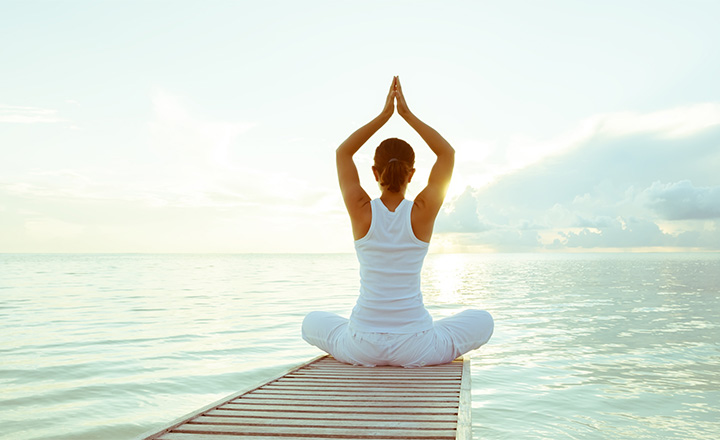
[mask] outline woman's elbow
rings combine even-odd
[[[447,144],[447,148],[443,149],[440,154],[437,155],[439,156],[443,156],[449,159],[453,159],[453,161],[455,156],[455,152],[454,148]]]

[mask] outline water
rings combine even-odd
[[[303,315],[314,309],[349,314],[357,291],[357,263],[353,255],[6,255],[0,257],[0,439],[128,439],[319,354],[298,336]],[[473,382],[473,437],[480,439],[669,438],[712,439],[720,436],[720,254],[468,255],[429,255],[423,275],[425,302],[434,317],[440,318],[469,307],[485,308],[495,316],[496,330],[489,344],[471,353]]]

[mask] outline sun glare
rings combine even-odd
[[[443,303],[455,303],[461,301],[461,296],[460,292],[463,278],[462,273],[465,265],[464,260],[465,256],[461,254],[443,254],[434,256],[429,265],[427,273],[428,283],[428,291],[432,291],[436,296],[433,300]]]

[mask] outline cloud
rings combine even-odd
[[[206,172],[208,167],[214,168],[227,166],[229,162],[227,157],[229,149],[237,140],[239,136],[252,128],[255,124],[251,122],[239,121],[220,121],[204,118],[192,113],[181,97],[162,91],[155,91],[152,97],[152,101],[154,113],[153,120],[149,123],[151,138],[151,145],[154,151],[165,164],[183,169]]]
[[[253,146],[253,140],[245,135],[257,125],[251,121],[237,121],[217,120],[203,116],[185,102],[183,97],[163,91],[157,91],[152,94],[153,118],[149,123],[151,151],[156,155],[152,169],[152,174],[148,171],[144,173],[145,184],[135,189],[140,193],[152,192],[154,203],[165,206],[211,207],[227,208],[255,206],[261,204],[302,210],[324,198],[328,192],[326,188],[310,185],[307,180],[279,169],[277,159],[270,148],[261,148]],[[296,163],[289,163],[290,168],[296,168]]]
[[[159,92],[153,96],[154,115],[148,123],[150,138],[141,148],[146,157],[132,163],[120,162],[106,169],[85,167],[32,171],[0,182],[0,207],[6,231],[23,230],[26,237],[34,237],[38,251],[50,239],[61,249],[72,249],[74,241],[132,250],[146,242],[160,247],[177,242],[180,249],[231,249],[230,243],[254,243],[254,250],[285,237],[289,243],[301,234],[311,248],[318,237],[341,236],[347,219],[331,173],[319,180],[317,168],[332,170],[331,163],[303,168],[286,156],[278,162],[273,146],[257,147],[249,122],[216,120],[199,115],[179,97]],[[502,146],[481,142],[473,146],[494,148],[465,162],[458,148],[458,174],[470,173],[475,160],[496,162],[482,169],[496,172],[493,183],[465,187],[453,198],[449,198],[436,223],[437,242],[446,249],[512,251],[615,248],[665,248],[720,249],[720,148],[720,126],[708,124],[713,107],[703,112],[668,112],[664,119],[638,117],[636,125],[597,122],[633,118],[604,115],[553,138],[558,144],[533,156],[519,168],[511,168]],[[0,240],[0,246],[22,249],[23,244],[8,235]],[[522,155],[523,148],[534,144],[515,139],[514,154]],[[681,118],[699,114],[695,124]],[[103,237],[112,236],[114,241],[102,244]]]
[[[346,226],[347,217],[343,211],[341,223],[332,208],[342,205],[334,185],[331,190],[325,185],[315,185],[303,176],[279,169],[277,154],[272,149],[255,147],[245,134],[253,126],[252,122],[219,120],[201,115],[179,97],[164,93],[153,95],[153,113],[149,121],[146,141],[126,146],[129,151],[136,150],[136,157],[118,151],[110,160],[90,165],[79,161],[63,168],[34,167],[0,178],[0,250],[25,252],[98,251],[157,251],[260,252],[314,249],[337,251],[336,233],[344,229],[328,223]]]
[[[610,228],[617,224],[617,220],[613,219],[608,216],[604,216],[586,217],[579,214],[575,214],[575,220],[571,225],[575,227],[597,229]]]
[[[255,252],[299,251],[310,249],[337,252],[339,243],[351,244],[350,237],[338,236],[339,225],[345,225],[346,213],[340,222],[334,215],[318,215],[317,206],[323,202],[307,197],[289,202],[272,200],[272,191],[241,193],[227,181],[228,188],[221,186],[201,188],[163,187],[144,182],[123,182],[117,186],[106,178],[71,170],[36,173],[27,181],[0,185],[0,249],[6,252]]]
[[[538,166],[548,167],[557,162],[561,163],[573,161],[575,155],[579,154],[585,157],[586,163],[574,162],[578,166],[578,176],[589,165],[596,167],[588,176],[593,177],[600,171],[606,171],[611,178],[614,174],[630,172],[628,166],[636,167],[633,171],[642,173],[645,166],[669,159],[669,155],[682,155],[683,151],[675,147],[684,143],[686,139],[707,133],[717,133],[720,126],[720,103],[701,103],[645,113],[629,112],[618,112],[593,115],[564,132],[546,139],[536,139],[525,136],[514,136],[504,142],[463,139],[456,144],[460,159],[456,164],[456,174],[462,174],[457,179],[462,185],[458,190],[469,184],[477,188],[503,179],[527,168]],[[604,163],[598,159],[612,159],[611,163]],[[608,154],[604,149],[613,150],[614,154]]]
[[[677,235],[676,241],[676,245],[680,247],[686,247],[702,249],[720,250],[720,222],[713,222],[710,229],[702,229],[686,231]]]
[[[474,195],[473,189],[469,187],[459,196],[453,200],[451,212],[441,211],[438,215],[434,229],[435,233],[454,232],[462,233],[475,232],[481,232],[494,228],[491,224],[480,220],[478,213],[478,202]]]
[[[498,177],[492,184],[466,189],[461,195],[448,201],[444,212],[439,215],[437,233],[467,233],[458,237],[466,243],[484,244],[498,250],[533,245],[533,239],[522,232],[533,231],[539,235],[536,248],[566,249],[687,247],[709,249],[720,249],[720,226],[711,220],[720,218],[720,148],[720,130],[716,104],[685,107],[642,115],[626,114],[600,115],[582,123],[591,127],[572,129],[570,133],[592,133],[587,136],[565,136],[578,142],[566,148],[557,148],[533,164]]]
[[[644,133],[651,133],[671,138],[686,137],[716,125],[720,124],[720,104],[714,103],[702,103],[648,113],[624,112],[600,115],[593,118],[599,132],[613,136],[621,136]]]
[[[674,236],[664,233],[657,224],[646,219],[631,218],[626,219],[618,218],[613,222],[603,226],[594,231],[586,228],[578,232],[559,232],[565,239],[563,243],[566,247],[601,248],[628,248],[673,246],[677,243]]]
[[[44,123],[52,123],[63,122],[65,120],[57,116],[57,110],[39,108],[35,107],[17,106],[0,105],[0,123],[17,123],[21,124]]]
[[[665,184],[656,181],[642,193],[641,197],[649,207],[665,219],[672,220],[707,219],[720,218],[720,186],[708,187],[696,187],[688,180],[683,180],[678,182]]]
[[[300,212],[309,211],[323,203],[328,194],[327,188],[311,184],[301,178],[276,169],[276,159],[271,152],[249,146],[242,136],[254,126],[254,122],[218,120],[200,115],[179,96],[160,91],[152,95],[153,113],[148,123],[150,137],[145,145],[140,146],[141,160],[126,162],[121,161],[104,166],[52,169],[34,169],[11,179],[0,180],[0,195],[23,199],[29,204],[55,201],[76,204],[113,203],[120,205],[132,204],[158,209],[210,209],[222,211],[257,209],[262,204],[265,210],[293,210]],[[246,149],[265,154],[265,160],[254,160],[249,164],[246,157],[232,157],[232,150]]]

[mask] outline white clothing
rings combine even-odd
[[[480,310],[466,310],[453,316],[435,321],[432,329],[413,334],[360,332],[353,331],[349,328],[347,319],[333,313],[316,311],[308,314],[302,323],[302,337],[309,343],[330,354],[341,362],[370,367],[381,365],[391,365],[411,368],[450,362],[459,356],[483,345],[490,339],[493,331],[493,319],[488,312]]]
[[[411,222],[411,211],[414,203],[405,199],[397,206],[394,212],[389,210],[379,198],[371,201],[372,218],[371,225],[366,235],[355,241],[355,248],[360,267],[360,294],[350,317],[350,328],[357,332],[416,333],[432,329],[432,318],[424,306],[420,286],[421,282],[420,278],[423,262],[428,250],[429,243],[417,239],[413,232]]]
[[[360,266],[360,294],[349,320],[330,312],[310,312],[302,323],[302,337],[309,343],[330,354],[340,361],[363,366],[390,365],[415,367],[445,363],[486,343],[492,335],[494,326],[493,318],[488,312],[480,310],[468,310],[434,322],[424,306],[420,286],[421,269],[429,244],[418,239],[412,231],[411,216],[413,202],[404,199],[392,213],[379,198],[371,201],[372,218],[368,234],[354,243]]]

